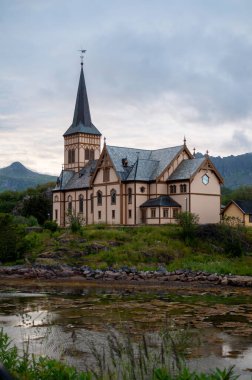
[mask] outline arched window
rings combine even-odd
[[[99,191],[97,193],[97,203],[98,207],[100,205],[102,205],[102,193],[103,192]]]
[[[187,189],[187,188],[186,184],[181,184],[180,187],[180,192],[182,193],[186,193]]]
[[[54,202],[58,202],[59,200],[59,199],[58,195],[55,195],[54,200]]]
[[[90,160],[94,160],[94,151],[92,148],[90,151]]]
[[[72,197],[70,194],[67,199],[68,203],[68,212],[72,212]]]
[[[132,189],[130,188],[128,188],[128,204],[132,204]]]
[[[85,150],[85,160],[89,160],[89,150],[87,147]]]
[[[75,149],[70,149],[68,152],[68,163],[70,164],[75,162]]]
[[[82,213],[83,213],[84,207],[84,198],[82,194],[80,194],[79,197],[79,212]]]
[[[115,205],[116,203],[116,190],[114,189],[112,189],[110,193],[111,199],[111,205]]]
[[[175,194],[176,192],[176,185],[170,185],[170,192],[171,194]]]

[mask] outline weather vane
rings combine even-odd
[[[81,50],[77,50],[82,53],[80,57],[81,59],[81,66],[83,66],[83,61],[84,55],[86,51],[87,50],[82,49]]]

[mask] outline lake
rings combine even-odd
[[[198,370],[203,370],[228,367],[234,364],[242,379],[251,379],[252,369],[252,290],[239,288],[203,287],[186,284],[175,284],[164,287],[134,285],[130,286],[94,285],[84,283],[79,285],[67,284],[61,285],[57,284],[35,283],[26,285],[20,283],[12,285],[0,285],[0,324],[18,347],[22,348],[29,344],[29,351],[38,354],[58,358],[83,370],[93,359],[89,349],[91,343],[98,347],[106,346],[108,328],[112,328],[123,332],[128,331],[136,341],[143,333],[156,336],[168,321],[176,329],[186,329],[197,338],[188,349],[188,356],[191,367]]]

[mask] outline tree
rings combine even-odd
[[[12,215],[8,214],[1,213],[0,216],[0,260],[2,262],[13,261],[19,259],[22,253],[23,233],[18,226],[14,223],[14,219]]]
[[[34,216],[38,221],[40,225],[43,225],[45,221],[49,219],[52,214],[52,200],[50,196],[49,198],[46,194],[42,193],[43,194],[38,194],[30,196],[26,196],[23,201],[23,204],[21,210],[21,215],[26,216],[24,217]]]

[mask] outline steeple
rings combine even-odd
[[[92,123],[91,118],[87,93],[85,81],[83,67],[83,61],[81,61],[81,69],[79,82],[74,112],[73,121],[71,125],[65,133],[64,136],[65,136],[77,133],[86,133],[100,136],[101,134],[97,129]]]
[[[73,170],[77,172],[83,168],[89,161],[98,159],[100,155],[100,144],[101,134],[96,127],[92,124],[87,93],[83,69],[83,54],[86,50],[81,50],[81,67],[80,76],[76,100],[72,124],[64,134],[64,170]]]

